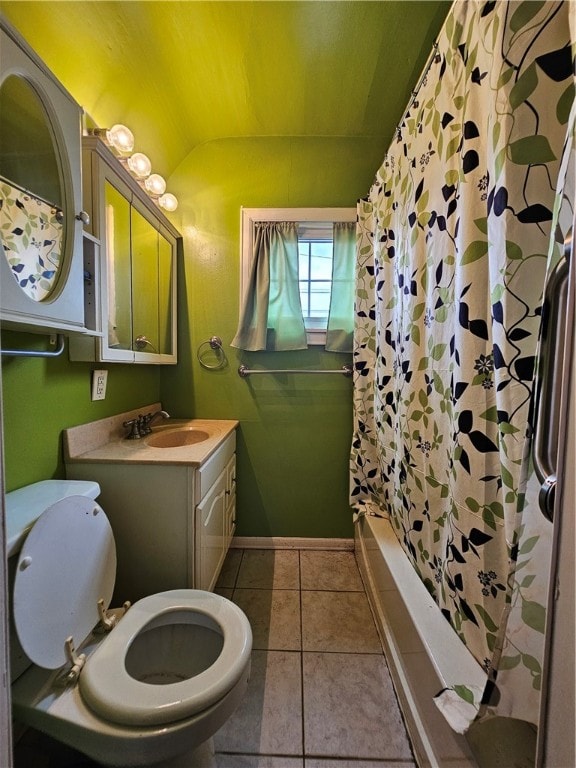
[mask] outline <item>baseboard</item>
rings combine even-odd
[[[320,550],[339,550],[354,551],[354,538],[321,538],[287,537],[244,537],[240,536],[232,539],[231,548],[250,549],[297,549]]]

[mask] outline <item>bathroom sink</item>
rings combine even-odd
[[[195,429],[180,429],[172,432],[166,431],[154,434],[146,440],[147,446],[158,448],[169,448],[186,446],[202,442],[208,439],[210,436],[206,431]]]

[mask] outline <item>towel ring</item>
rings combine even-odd
[[[208,370],[220,370],[226,366],[228,362],[223,348],[221,338],[217,336],[212,336],[209,340],[202,342],[199,346],[197,352],[197,357],[198,361],[202,367]],[[211,350],[215,351],[217,360],[215,364],[207,364],[202,358],[203,354],[207,351],[205,348],[209,346]]]

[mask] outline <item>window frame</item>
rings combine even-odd
[[[292,208],[253,208],[241,207],[240,236],[240,307],[243,306],[245,293],[249,282],[250,270],[253,254],[254,225],[259,222],[295,222],[299,223],[312,222],[356,222],[357,212],[356,207],[338,207]],[[308,345],[324,345],[326,341],[326,329],[306,329],[307,341]]]

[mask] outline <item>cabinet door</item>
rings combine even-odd
[[[211,591],[215,584],[223,562],[226,550],[224,524],[226,508],[226,470],[218,478],[212,487],[196,507],[195,584],[195,588]]]
[[[100,286],[102,326],[94,329],[103,333],[96,347],[89,340],[71,339],[69,345],[70,356],[72,360],[129,362],[151,364],[173,364],[177,363],[176,312],[176,253],[180,236],[158,207],[144,194],[138,184],[122,166],[100,139],[85,136],[83,144],[84,190],[93,218],[86,225],[86,237],[103,248]],[[85,257],[85,270],[90,273],[89,258]]]
[[[177,362],[176,347],[176,240],[161,226],[152,224],[148,218],[138,211],[133,209],[133,247],[132,266],[133,313],[133,345],[135,362],[168,364]]]
[[[135,352],[146,352],[159,354],[159,346],[158,321],[159,317],[158,298],[158,277],[159,273],[158,264],[158,247],[159,235],[157,230],[147,218],[133,205],[131,211],[132,243],[132,303],[133,307],[132,344]]]
[[[234,455],[227,464],[226,471],[226,504],[225,519],[224,523],[225,527],[225,546],[227,550],[234,535],[236,524],[236,455]]]
[[[25,42],[4,20],[0,19],[0,48],[2,55],[0,74],[0,254],[0,317],[8,326],[23,330],[40,330],[85,331],[83,296],[82,225],[76,217],[81,211],[80,130],[80,108]]]
[[[108,351],[132,350],[132,320],[131,281],[131,209],[129,200],[109,181],[104,181],[105,228],[107,271],[107,311],[105,315],[107,319],[107,327],[103,329],[107,339],[107,344],[104,353],[104,360]],[[131,359],[131,355],[120,357]]]
[[[161,355],[175,355],[175,272],[176,267],[175,260],[175,244],[160,230],[158,242],[158,350]]]

